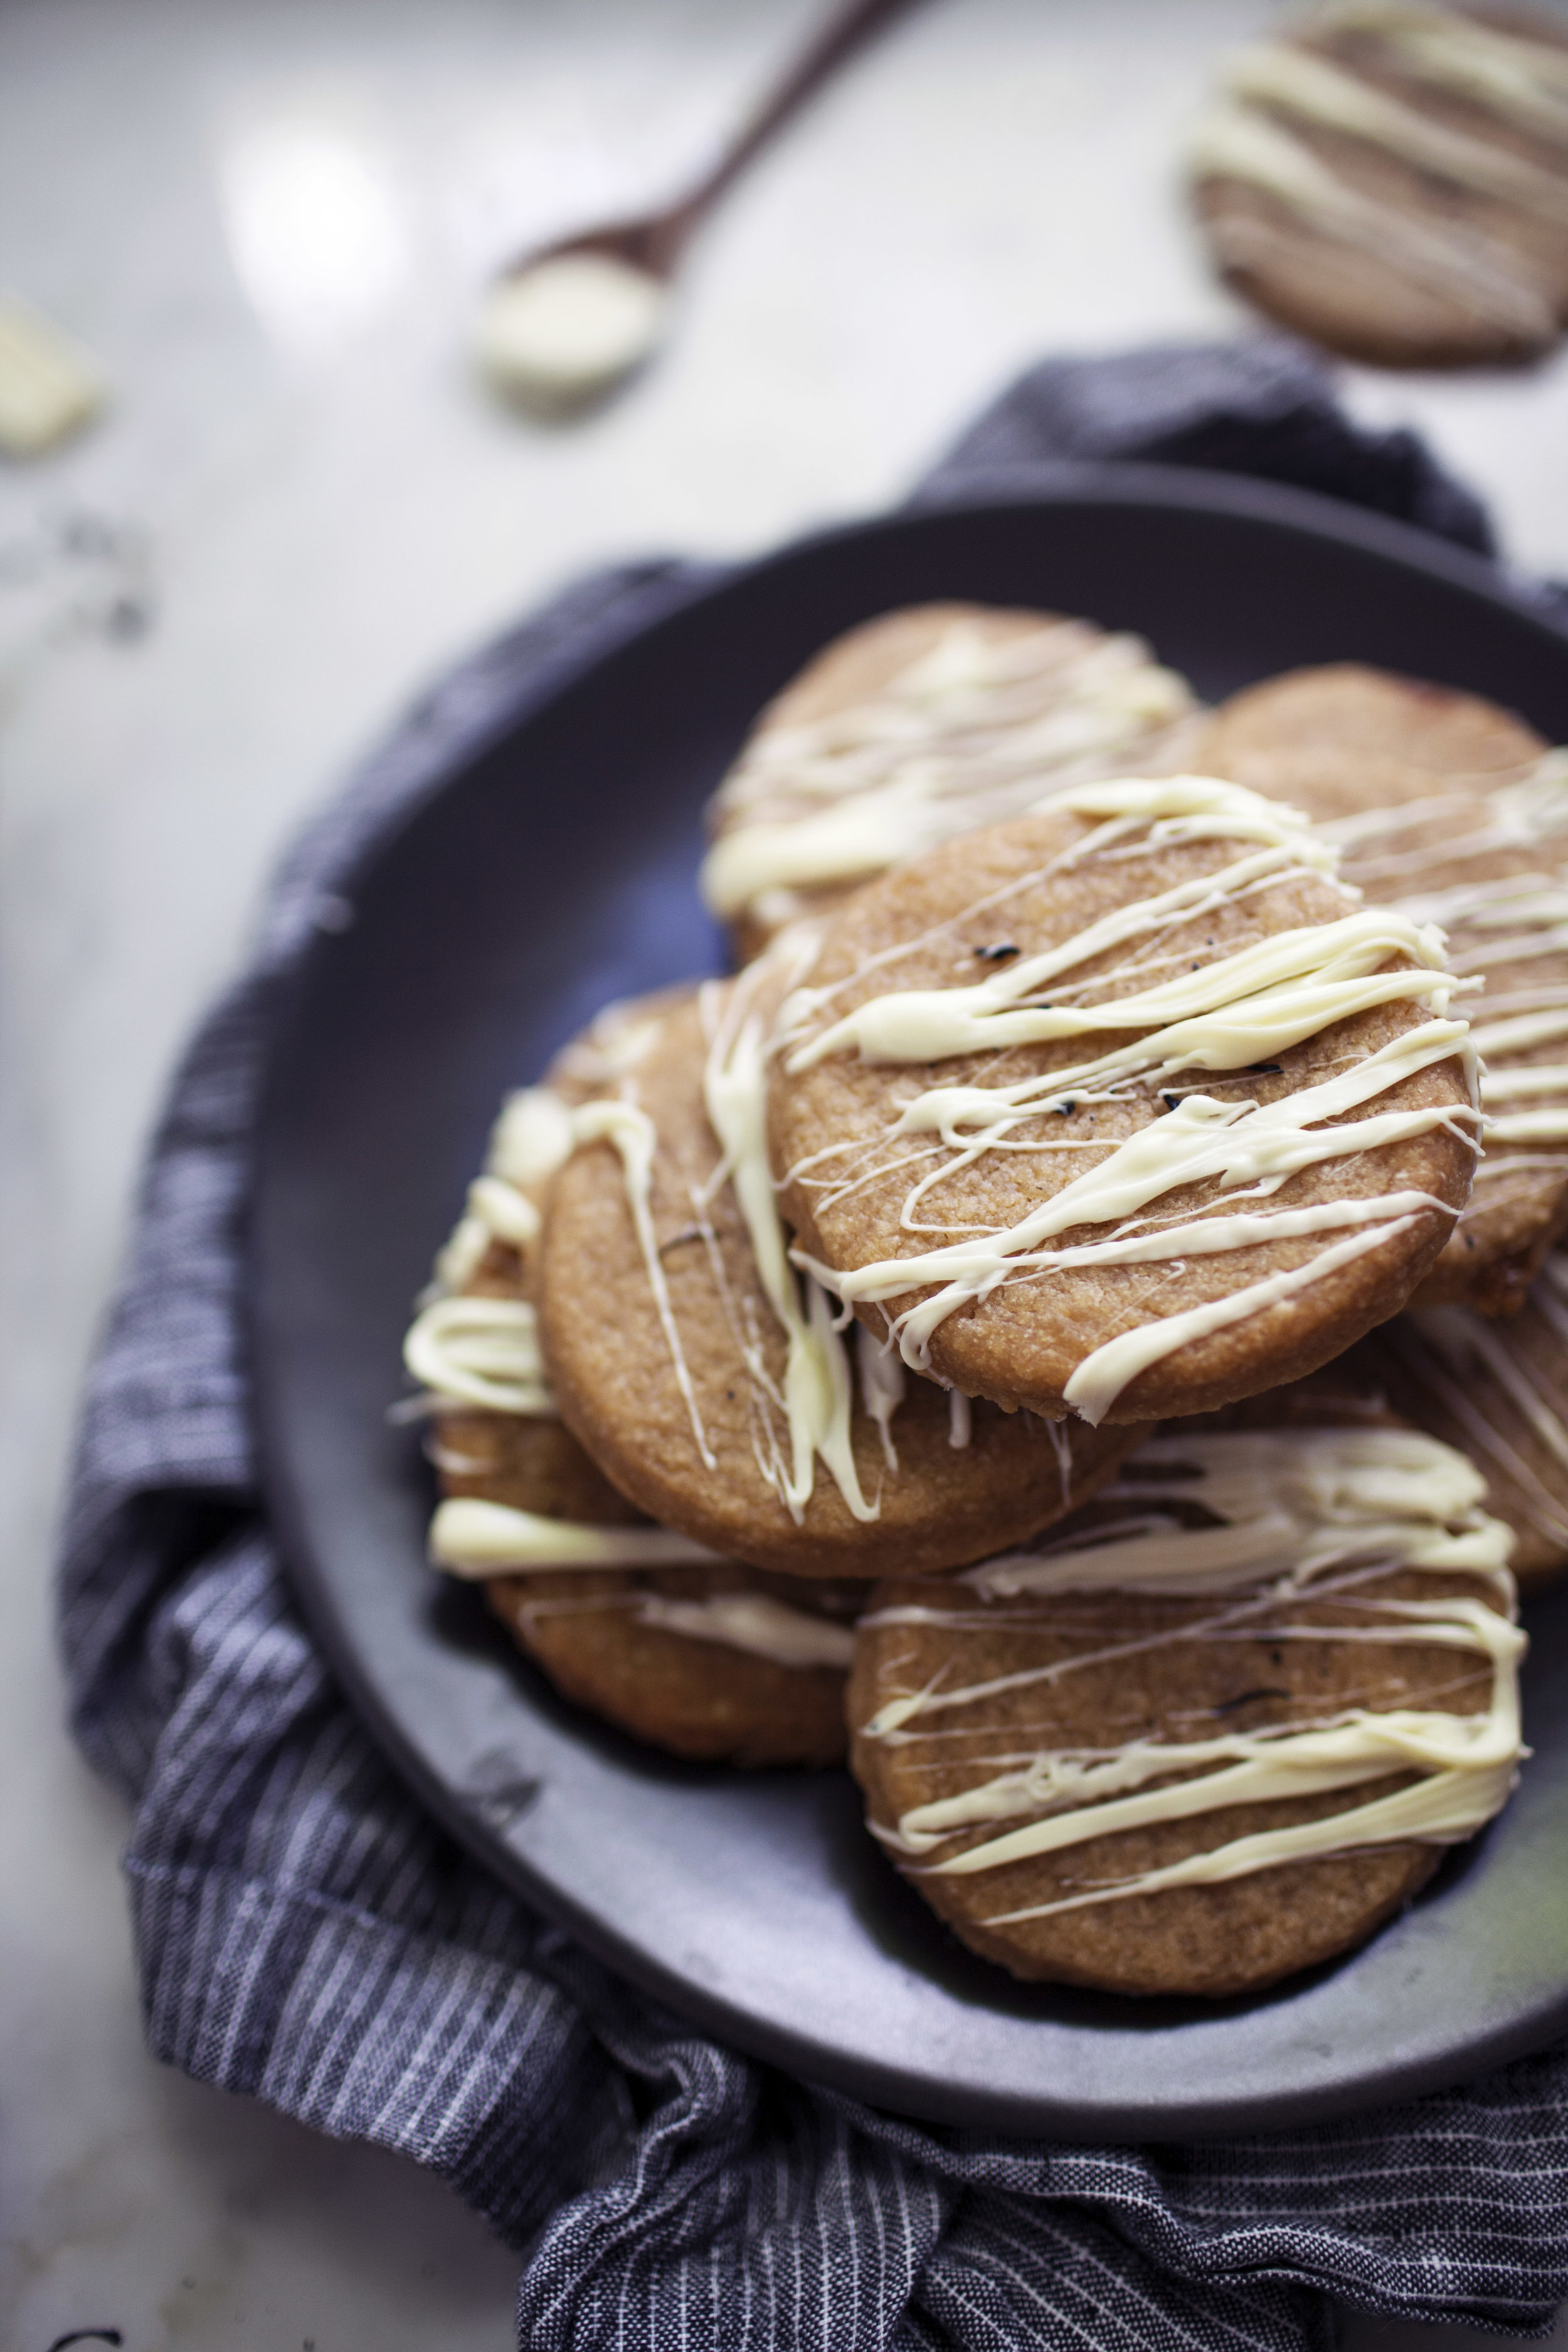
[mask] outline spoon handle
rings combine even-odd
[[[793,63],[763,98],[697,187],[674,208],[668,221],[682,240],[701,216],[750,163],[765,142],[818,89],[859,44],[910,5],[910,0],[846,0],[831,12]]]

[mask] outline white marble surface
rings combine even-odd
[[[463,321],[484,266],[516,244],[669,188],[814,11],[802,0],[8,0],[0,13],[0,275],[97,351],[116,386],[112,415],[71,451],[0,478],[0,2343],[39,2352],[68,2328],[118,2326],[127,2349],[500,2352],[511,2339],[512,2261],[440,2186],[384,2155],[333,2145],[153,2066],[141,2052],[116,1859],[123,1816],[68,1747],[47,1628],[47,1569],[77,1386],[121,1246],[135,1161],[170,1061],[199,1005],[240,955],[260,881],[281,840],[425,677],[574,571],[614,553],[676,546],[742,551],[894,494],[1006,373],[1037,354],[1239,324],[1206,276],[1171,197],[1173,148],[1214,53],[1274,13],[1255,0],[930,0],[765,161],[707,236],[689,276],[676,344],[632,397],[577,429],[535,432],[487,406],[462,363]],[[1366,415],[1417,422],[1495,503],[1516,559],[1568,573],[1568,376],[1561,363],[1527,381],[1355,380]],[[1490,2340],[1353,2326],[1360,2347]]]

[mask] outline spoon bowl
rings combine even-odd
[[[655,352],[668,329],[673,284],[687,246],[698,226],[765,142],[871,32],[909,5],[909,0],[844,0],[753,111],[712,166],[686,194],[659,211],[589,228],[519,257],[497,275],[480,307],[474,337],[475,359],[493,391],[533,415],[560,417],[588,410],[634,375]]]

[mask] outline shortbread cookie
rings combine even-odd
[[[791,1268],[763,1147],[763,1047],[767,1023],[796,967],[775,951],[733,982],[713,983],[663,1020],[658,1038],[616,1100],[577,1112],[577,1149],[556,1177],[541,1257],[541,1318],[545,1350],[563,1420],[614,1483],[652,1517],[719,1552],[790,1575],[839,1577],[907,1568],[928,1574],[973,1560],[1058,1518],[1112,1469],[1132,1439],[1121,1433],[1064,1432],[946,1394],[863,1334],[835,1332],[831,1301]]]
[[[1112,1490],[1037,1545],[937,1585],[902,1579],[878,1587],[859,1627],[849,1697],[853,1767],[867,1796],[870,1826],[921,1894],[970,1947],[1015,1972],[1128,1993],[1219,1996],[1254,1991],[1360,1944],[1417,1891],[1448,1843],[1472,1835],[1506,1801],[1521,1753],[1509,1531],[1481,1512],[1482,1480],[1465,1458],[1426,1436],[1359,1419],[1304,1423],[1288,1412],[1279,1428],[1173,1423],[1130,1457]]]
[[[1543,14],[1453,11],[1394,0],[1333,0],[1280,37],[1236,52],[1222,68],[1220,97],[1198,127],[1188,159],[1196,209],[1216,263],[1236,289],[1281,323],[1349,356],[1391,366],[1443,366],[1531,359],[1550,348],[1568,313],[1568,27]]]
[[[1300,1377],[1399,1308],[1441,1248],[1469,1188],[1474,1117],[1438,940],[1408,918],[1358,904],[1331,879],[1332,854],[1289,811],[1232,783],[1191,778],[1077,788],[1039,815],[973,835],[866,887],[831,923],[808,986],[784,1007],[770,1101],[773,1165],[803,1256],[880,1336],[890,1323],[909,1363],[1005,1405],[1104,1423],[1210,1408]]]
[[[445,1419],[434,1451],[445,1496],[431,1534],[437,1563],[482,1580],[490,1605],[565,1696],[636,1737],[686,1758],[752,1766],[831,1764],[844,1753],[843,1685],[852,1647],[851,1625],[868,1588],[852,1582],[787,1583],[732,1562],[714,1561],[650,1524],[607,1484],[560,1423],[492,1413]],[[512,1558],[563,1557],[567,1565],[520,1574],[487,1574],[510,1546]],[[689,1553],[690,1566],[595,1565],[618,1551],[661,1559]]]
[[[1373,1335],[1360,1350],[1400,1412],[1421,1428],[1466,1451],[1488,1481],[1488,1508],[1516,1531],[1512,1565],[1521,1589],[1530,1592],[1559,1579],[1568,1565],[1568,1259],[1550,1255],[1520,1312],[1502,1319],[1484,1318],[1463,1307],[1447,1307],[1405,1313]]]
[[[1180,745],[1198,709],[1184,679],[1155,662],[1142,639],[1051,614],[937,603],[887,614],[837,638],[768,706],[711,805],[712,845],[702,872],[707,901],[730,925],[739,961],[748,961],[784,923],[826,911],[878,872],[953,835],[1025,811],[1058,786],[1118,773],[1155,774],[1184,763]]]
[[[786,1586],[653,1526],[609,1484],[560,1422],[540,1355],[528,1276],[549,1180],[569,1143],[567,1105],[633,1069],[668,997],[607,1013],[552,1068],[556,1090],[514,1096],[497,1125],[484,1174],[471,1189],[466,1216],[437,1265],[465,1287],[427,1301],[409,1336],[408,1360],[434,1418],[429,1450],[445,1495],[431,1528],[436,1564],[483,1582],[492,1606],[565,1696],[626,1730],[684,1757],[750,1764],[828,1764],[843,1752],[842,1688],[861,1584]]]
[[[1466,1002],[1486,1068],[1481,1098],[1492,1119],[1472,1193],[1454,1234],[1423,1285],[1418,1305],[1464,1301],[1489,1314],[1512,1313],[1568,1221],[1568,762],[1516,717],[1480,698],[1350,665],[1294,673],[1243,692],[1215,714],[1203,737],[1204,754],[1216,771],[1300,806],[1344,846],[1341,875],[1374,899],[1444,927],[1455,971],[1485,981],[1485,995]]]
[[[1317,782],[1328,793],[1341,788],[1343,759],[1381,760],[1448,778],[1510,782],[1529,772],[1550,747],[1522,719],[1483,698],[1365,665],[1345,662],[1291,670],[1237,692],[1205,718],[1194,743],[1205,770],[1282,796]]]

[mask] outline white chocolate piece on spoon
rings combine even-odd
[[[524,405],[557,411],[575,409],[606,392],[645,360],[662,338],[669,299],[668,289],[657,277],[607,255],[577,252],[547,258],[493,285],[481,308],[476,331],[476,357],[494,389]]]

